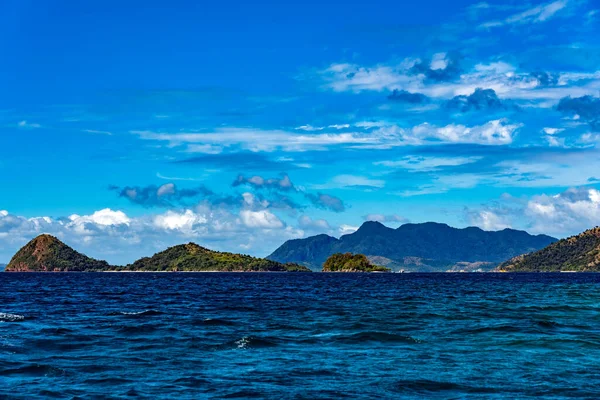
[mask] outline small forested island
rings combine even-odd
[[[179,271],[186,272],[195,271],[218,272],[311,272],[306,267],[291,263],[284,264],[269,260],[240,254],[213,251],[193,243],[172,247],[149,258],[143,258],[123,268],[128,271]]]
[[[51,235],[41,235],[31,241],[18,251],[6,267],[5,272],[124,272],[128,271],[137,272],[281,272],[311,272],[308,268],[296,264],[288,263],[284,264],[269,260],[238,254],[213,251],[192,243],[172,247],[149,258],[143,258],[127,266],[113,266],[104,261],[94,259],[81,254]]]
[[[600,227],[596,227],[575,236],[560,240],[539,251],[519,256],[501,264],[495,270],[499,272],[600,272]]]
[[[373,265],[365,255],[348,253],[337,253],[330,256],[325,262],[323,266],[323,272],[367,272],[365,273],[374,272],[391,272],[391,269],[381,266]]]

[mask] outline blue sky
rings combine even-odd
[[[600,224],[600,84],[599,5],[593,0],[519,1],[469,1],[273,2],[119,1],[44,1],[8,0],[0,4],[0,182],[0,261],[6,261],[21,246],[39,233],[52,233],[90,255],[122,264],[177,243],[193,241],[214,249],[266,256],[285,240],[324,233],[336,236],[351,232],[367,220],[378,220],[391,227],[410,222],[438,221],[461,227],[472,225],[493,231],[508,227],[563,237]]]

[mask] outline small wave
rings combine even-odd
[[[235,340],[221,344],[212,346],[209,347],[216,350],[235,350],[242,349],[240,350],[256,349],[274,347],[278,346],[276,339],[270,338],[259,337],[251,336],[246,336],[239,339]]]
[[[0,313],[0,322],[21,322],[25,320],[25,318],[23,315],[4,313]]]
[[[242,349],[259,348],[274,347],[278,345],[273,341],[268,339],[255,337],[253,336],[247,336],[249,337],[244,337],[234,342],[238,349]]]
[[[366,331],[347,336],[333,336],[332,339],[337,342],[353,344],[355,343],[370,342],[393,343],[422,343],[419,339],[414,338],[410,336],[400,335],[390,333],[373,331]]]
[[[134,317],[153,316],[165,314],[163,312],[155,310],[151,310],[147,310],[135,312],[125,312],[127,311],[112,312],[107,315],[112,316],[122,316],[131,317],[136,318]]]

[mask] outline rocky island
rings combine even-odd
[[[246,255],[213,251],[192,243],[172,247],[149,258],[143,258],[127,266],[114,266],[104,261],[94,259],[81,254],[51,235],[40,235],[31,241],[18,251],[6,267],[6,272],[124,272],[128,271],[137,272],[281,272],[311,272],[307,268],[296,264],[279,262],[253,257]]]
[[[600,272],[600,226],[586,231],[578,235],[564,239],[552,244],[541,250],[527,254],[515,257],[510,260],[499,265],[495,270],[499,272]]]
[[[359,254],[354,255],[350,253],[337,253],[329,257],[323,265],[323,272],[359,272],[363,273],[378,272],[391,272],[391,269],[381,266],[373,265],[365,255]]]

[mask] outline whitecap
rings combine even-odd
[[[21,315],[16,314],[2,313],[0,311],[0,321],[5,322],[17,322],[24,321],[25,317]]]

